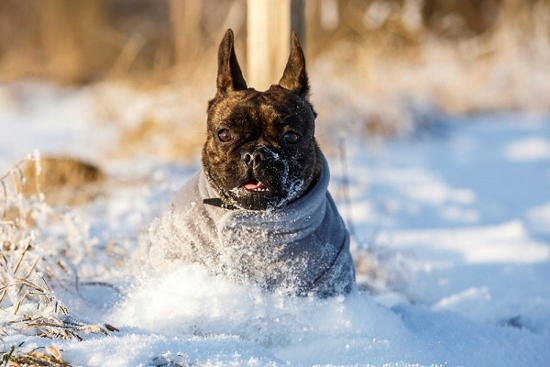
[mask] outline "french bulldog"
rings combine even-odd
[[[350,292],[355,286],[355,269],[349,249],[349,234],[327,189],[329,177],[328,165],[314,137],[316,112],[309,100],[310,90],[304,55],[297,36],[293,34],[290,56],[279,83],[262,92],[247,86],[235,54],[233,32],[228,29],[219,47],[218,58],[217,90],[214,98],[208,102],[206,140],[202,152],[202,169],[187,183],[161,219],[154,222],[150,232],[151,240],[150,257],[154,266],[165,270],[166,264],[198,263],[204,266],[213,274],[226,276],[240,283],[251,283],[267,290],[303,295],[314,294],[323,297]]]
[[[303,195],[317,179],[321,168],[321,153],[314,137],[316,113],[308,99],[309,86],[303,53],[295,34],[290,56],[282,77],[278,84],[263,93],[247,87],[235,55],[232,32],[228,30],[220,46],[218,59],[217,94],[209,103],[206,141],[202,154],[202,163],[207,179],[220,195],[224,205],[253,210],[266,210],[280,208]]]

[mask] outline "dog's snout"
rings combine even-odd
[[[245,163],[245,164],[249,166],[254,167],[258,166],[261,162],[265,160],[265,154],[262,149],[257,149],[251,153],[250,152],[246,152],[242,154],[242,159]]]

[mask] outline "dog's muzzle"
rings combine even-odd
[[[252,151],[243,152],[241,155],[242,160],[245,164],[247,166],[253,169],[257,168],[264,162],[269,159],[277,158],[279,156],[265,145],[254,147]]]

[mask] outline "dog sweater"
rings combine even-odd
[[[207,180],[202,170],[197,173],[185,184],[180,193],[160,219],[155,220],[150,229],[151,244],[149,251],[150,262],[154,269],[164,270],[182,263],[198,263],[206,267],[211,274],[226,276],[235,282],[253,284],[267,290],[300,295],[314,294],[323,297],[350,292],[355,286],[355,268],[349,249],[349,234],[330,194],[327,189],[330,175],[326,159],[322,157],[323,163],[319,179],[306,194],[281,209],[259,211],[240,209],[231,209],[209,204],[213,199],[220,198]]]

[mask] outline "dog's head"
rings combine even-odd
[[[202,163],[207,178],[212,186],[216,189],[225,205],[252,210],[263,210],[280,208],[303,195],[318,177],[321,165],[320,151],[314,137],[314,123],[316,114],[308,99],[309,85],[304,56],[297,37],[293,35],[291,52],[286,67],[278,85],[273,85],[263,93],[247,87],[235,55],[233,32],[228,29],[219,47],[218,60],[217,91],[215,98],[209,102],[206,139],[202,155]]]

